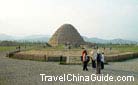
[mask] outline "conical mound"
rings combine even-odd
[[[70,43],[72,45],[80,45],[84,43],[84,40],[83,39],[75,28],[76,27],[74,27],[70,24],[65,24],[61,26],[54,34],[51,38],[48,43],[52,46],[56,46],[62,44]]]

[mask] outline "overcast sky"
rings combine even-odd
[[[97,37],[105,39],[123,38],[124,39],[137,39],[138,41],[138,0],[0,0],[0,33],[2,33],[12,35],[22,35],[20,36],[26,35],[39,34],[48,35],[52,35],[62,24],[69,23],[71,24],[79,31],[81,35],[89,37]]]

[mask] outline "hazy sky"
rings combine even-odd
[[[97,37],[105,39],[121,38],[126,39],[137,39],[138,41],[138,0],[0,0],[0,33],[2,33],[12,35],[28,35],[37,34],[52,35],[61,25],[65,23],[69,23],[76,27],[76,28],[80,33],[81,35],[89,37]]]

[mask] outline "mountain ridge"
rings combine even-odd
[[[102,44],[112,44],[110,43],[115,44],[137,44],[138,42],[136,41],[128,40],[119,38],[107,40],[108,39],[95,38],[97,37],[90,38],[84,37],[84,40],[88,42],[90,42]]]
[[[49,40],[51,36],[49,35],[30,35],[21,37],[17,36],[13,36],[5,34],[0,34],[0,39],[1,41],[8,40],[13,40],[17,41],[15,40],[20,41],[29,41],[38,42],[36,41],[44,42],[48,42],[48,40]],[[96,43],[103,44],[111,44],[109,43],[116,44],[137,44],[138,42],[138,41],[127,40],[125,39],[118,38],[109,40],[105,39],[103,39],[95,37],[89,38],[85,36],[82,36],[85,41],[88,42]]]

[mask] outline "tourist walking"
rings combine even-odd
[[[83,72],[84,70],[88,71],[88,70],[87,66],[89,61],[89,57],[87,53],[87,50],[85,48],[82,53],[82,58],[83,68]]]
[[[99,50],[98,48],[97,53],[95,60],[96,58],[96,74],[101,74],[101,62],[102,56]]]
[[[104,52],[102,52],[101,57],[101,69],[104,69]]]
[[[92,48],[91,55],[92,56],[91,59],[92,68],[96,68],[95,57],[96,53]]]

